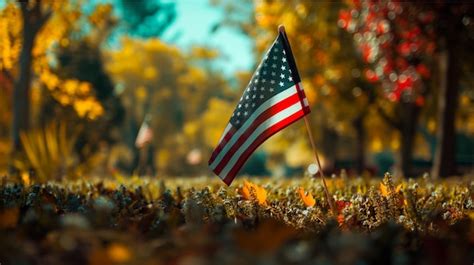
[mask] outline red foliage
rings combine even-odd
[[[339,19],[338,23],[341,28],[346,29],[347,29],[348,26],[351,20],[351,15],[349,11],[345,10],[341,10],[339,14]]]
[[[336,206],[338,213],[341,213],[344,209],[345,208],[351,205],[351,202],[346,201],[342,200],[337,200],[339,201],[335,201],[336,205]]]
[[[430,77],[431,74],[430,71],[427,66],[423,64],[419,64],[418,66],[417,64],[416,70],[420,76],[426,79]]]
[[[378,77],[373,70],[369,69],[365,70],[365,77],[369,82],[374,83],[378,81],[379,80]]]
[[[409,100],[419,105],[425,102],[421,93],[424,81],[432,75],[429,67],[432,55],[436,48],[433,28],[436,18],[434,12],[426,9],[430,7],[408,2],[376,1],[353,1],[353,5],[347,10],[341,10],[339,26],[357,36],[356,45],[361,55],[362,61],[370,67],[364,71],[364,76],[368,82],[376,84],[384,84],[384,91],[388,99],[394,101]],[[408,92],[411,97],[401,96]]]

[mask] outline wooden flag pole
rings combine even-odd
[[[313,137],[311,133],[311,129],[310,126],[309,121],[306,115],[305,114],[304,119],[307,131],[313,151],[318,167],[319,174],[321,178],[323,185],[324,191],[328,201],[328,203],[334,215],[337,215],[337,212],[334,206],[332,198],[328,190],[325,179],[323,171],[318,154],[316,148]],[[285,29],[283,25],[279,25],[278,29],[283,35],[286,42],[287,42],[287,46],[291,56],[294,58],[292,54],[291,49],[286,33]],[[294,80],[296,80],[295,77]]]
[[[307,116],[304,116],[304,119],[307,131],[313,151],[318,167],[319,174],[321,178],[326,196],[330,207],[333,212],[333,214],[337,215],[337,211],[334,207],[333,201],[331,197],[326,184],[325,177],[323,171],[318,154],[316,150],[316,149],[313,137],[311,133],[311,130],[309,122]]]

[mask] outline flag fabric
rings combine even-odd
[[[310,112],[309,104],[305,95],[288,40],[284,32],[279,32],[278,36],[269,49],[253,75],[230,119],[208,163],[211,170],[223,180],[229,186],[242,166],[259,145],[274,134],[300,119]]]
[[[150,126],[151,116],[147,115],[144,120],[139,130],[135,143],[136,148],[141,148],[152,141],[153,136],[153,132]]]

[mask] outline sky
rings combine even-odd
[[[175,44],[182,49],[187,50],[194,45],[203,45],[218,49],[221,55],[215,63],[218,69],[222,69],[225,74],[230,75],[236,71],[245,70],[251,70],[254,61],[252,50],[253,42],[248,37],[234,29],[226,27],[222,27],[211,35],[211,30],[212,26],[223,18],[224,13],[221,7],[211,5],[208,0],[181,0],[176,2],[177,17],[173,25],[163,34],[163,39],[168,42]]]
[[[165,42],[173,44],[186,51],[190,50],[193,45],[201,45],[219,50],[220,56],[216,59],[215,64],[216,69],[222,69],[223,73],[228,76],[232,76],[235,71],[250,71],[254,61],[252,50],[253,41],[246,36],[235,29],[227,27],[222,27],[211,35],[211,28],[225,16],[222,7],[211,5],[208,0],[176,0],[177,17],[175,21],[162,37]],[[114,0],[90,0],[89,4],[93,4],[100,2],[107,2],[114,3]],[[4,8],[5,0],[0,0],[0,8]]]

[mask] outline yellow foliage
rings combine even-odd
[[[205,48],[206,47],[193,47],[191,53],[192,56],[197,58],[200,59],[204,59],[208,60],[213,59],[219,56],[219,54],[217,50]]]
[[[391,192],[389,188],[390,187],[388,187],[382,183],[380,183],[379,187],[381,195],[385,197],[388,197]],[[397,193],[401,190],[402,186],[402,184],[400,184],[396,186],[393,192],[393,193]]]
[[[163,165],[167,165],[171,159],[169,151],[164,149],[162,149],[158,151],[157,159],[157,163],[159,166]]]
[[[383,144],[380,138],[376,138],[371,142],[371,146],[370,146],[372,151],[374,152],[378,152],[382,151],[383,145]]]
[[[151,80],[155,78],[156,78],[157,74],[157,73],[156,69],[150,66],[148,67],[146,67],[144,71],[144,75],[145,79]]]
[[[183,130],[186,137],[190,138],[194,138],[198,132],[199,130],[199,126],[198,122],[194,121],[192,121],[186,123]]]
[[[294,141],[290,144],[289,148],[285,148],[286,152],[285,153],[285,160],[288,165],[294,167],[303,166],[303,167],[307,165],[312,162],[313,156],[311,151],[309,147],[309,142],[308,144],[302,136]]]
[[[14,3],[8,3],[5,7],[0,13],[0,70],[5,69],[11,71],[18,59],[20,50],[20,46],[21,23],[18,22],[21,21],[21,15],[20,11]]]
[[[137,87],[135,91],[135,95],[137,99],[139,102],[143,102],[147,97],[147,93],[148,95],[146,88],[144,86],[141,86]]]
[[[400,147],[400,141],[399,137],[392,137],[392,139],[390,143],[391,148],[394,150],[398,150]]]
[[[89,98],[76,100],[73,105],[74,109],[79,116],[80,117],[86,117],[92,120],[96,119],[97,118],[102,115],[104,111],[102,106],[101,105],[98,101],[91,97],[87,97]]]
[[[66,80],[63,84],[63,91],[68,94],[73,95],[76,93],[79,83],[77,80]]]
[[[317,98],[317,94],[315,89],[311,82],[307,79],[303,79],[302,84],[304,91],[310,105],[311,106],[315,105],[318,99]]]
[[[160,122],[151,124],[153,130],[159,132],[160,142],[156,150],[159,154],[156,158],[161,171],[167,174],[175,168],[177,172],[182,169],[170,160],[185,159],[192,147],[200,148],[214,147],[227,123],[227,118],[232,112],[235,105],[229,102],[231,93],[227,88],[227,82],[217,74],[209,74],[209,69],[203,69],[190,63],[195,59],[216,56],[213,51],[202,48],[196,48],[189,54],[185,54],[175,47],[167,44],[158,39],[134,39],[125,37],[121,41],[121,49],[111,50],[105,54],[106,62],[106,69],[114,81],[123,88],[120,95],[130,117],[126,122],[140,121],[147,112],[153,115],[153,119]]]
[[[66,124],[50,124],[50,125],[40,130],[32,130],[27,133],[21,133],[20,137],[27,158],[26,162],[19,160],[14,161],[15,165],[22,170],[27,171],[32,168],[36,171],[38,179],[40,182],[65,175],[73,162],[73,147],[77,137],[77,132],[72,134],[67,132]],[[29,178],[27,181],[30,182]]]
[[[233,110],[232,104],[228,102],[221,99],[215,98],[211,98],[208,103],[208,106],[202,117],[202,124],[205,124],[207,126],[203,126],[205,142],[208,146],[214,146],[219,140],[224,129],[227,124],[228,120],[221,118],[224,117],[230,117]]]
[[[112,4],[108,3],[104,4],[98,4],[95,9],[93,13],[89,16],[89,20],[91,24],[97,27],[99,27],[103,26],[108,21],[103,18],[107,18],[110,17],[113,10]]]
[[[24,172],[21,175],[21,177],[22,181],[25,186],[29,186],[31,184],[31,180],[29,174],[30,173]]]
[[[83,15],[80,11],[79,4],[73,1],[42,1],[41,8],[52,12],[52,16],[41,29],[36,37],[32,52],[33,58],[33,63],[32,68],[39,80],[50,91],[52,96],[61,104],[65,106],[73,106],[79,116],[94,119],[102,115],[103,111],[102,107],[93,94],[89,83],[73,79],[63,80],[53,73],[50,63],[51,59],[51,51],[58,43],[63,46],[69,45],[69,35]],[[18,5],[9,2],[0,12],[0,70],[4,69],[13,76],[17,74],[14,66],[18,65],[20,51],[22,44],[22,15]],[[103,5],[98,5],[99,11],[108,8]],[[37,97],[33,102],[41,102]],[[35,94],[36,97],[41,94]]]

